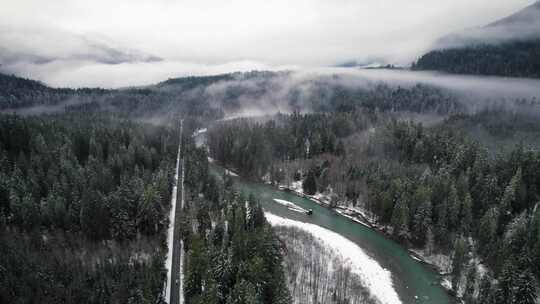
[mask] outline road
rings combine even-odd
[[[172,235],[172,244],[167,244],[173,248],[169,248],[169,253],[172,258],[172,261],[169,269],[167,285],[166,300],[169,304],[183,304],[183,258],[182,260],[183,244],[179,229],[179,219],[184,208],[184,157],[182,151],[182,142],[183,122],[181,119],[180,124],[180,140],[178,152],[175,179],[175,184],[173,188],[172,211],[174,213],[174,217],[171,222],[173,226]],[[180,206],[177,205],[177,200],[178,194],[180,197]]]

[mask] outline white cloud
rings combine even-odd
[[[145,62],[128,62],[114,65],[87,61],[56,61],[45,64],[22,63],[11,65],[3,70],[25,77],[40,80],[53,87],[92,87],[113,88],[148,85],[163,81],[169,78],[185,76],[196,76],[222,74],[234,71],[271,70],[289,70],[297,68],[293,66],[274,66],[246,60],[247,61],[237,61],[220,64],[211,64],[175,61]]]
[[[361,60],[376,57],[395,63],[410,63],[438,37],[465,28],[483,25],[510,14],[535,1],[531,0],[293,0],[180,0],[176,1],[168,0],[49,0],[0,0],[0,29],[8,29],[11,37],[24,45],[27,52],[52,53],[67,57],[66,52],[77,53],[76,43],[49,39],[32,39],[26,34],[30,31],[44,33],[67,33],[92,40],[114,42],[115,48],[131,50],[164,58],[171,64],[170,70],[181,62],[197,62],[204,66],[235,66],[234,62],[262,62],[270,66],[292,65],[311,66],[331,65],[351,59]],[[49,68],[35,66],[26,68],[27,73],[48,78],[42,71]],[[94,73],[108,68],[86,64],[81,67],[83,72]],[[53,73],[50,83],[62,84]],[[9,48],[5,41],[0,36],[0,45]],[[72,61],[66,68],[68,73],[73,70]],[[165,68],[164,63],[153,66]]]

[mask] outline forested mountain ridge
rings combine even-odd
[[[492,75],[512,77],[519,77],[540,78],[540,1],[536,3],[512,15],[481,28],[469,30],[442,38],[436,44],[435,49],[421,56],[412,66],[412,70],[436,70],[450,73],[484,75]]]
[[[70,98],[76,95],[103,94],[106,90],[98,89],[90,89],[86,88],[82,89],[65,89],[67,88],[58,89],[49,87],[42,83],[37,81],[19,77],[12,75],[8,75],[0,73],[0,110],[26,107],[40,105],[55,105],[65,101]]]
[[[529,40],[499,43],[500,44],[480,44],[457,48],[452,48],[432,51],[422,56],[412,67],[413,70],[435,70],[450,73],[515,77],[540,78],[540,40]]]
[[[341,76],[294,77],[291,72],[262,72],[235,73],[212,76],[173,78],[155,85],[137,88],[116,89],[82,88],[78,89],[60,88],[51,88],[38,82],[17,77],[0,74],[0,110],[10,113],[31,114],[52,113],[75,111],[98,112],[107,111],[135,119],[164,121],[172,113],[181,112],[200,121],[208,122],[223,118],[228,115],[246,112],[270,113],[301,111],[329,112],[336,111],[348,111],[359,108],[369,108],[375,111],[409,111],[417,113],[433,113],[442,114],[460,112],[465,108],[454,93],[442,88],[426,84],[420,84],[404,87],[363,80],[364,84],[357,86],[345,85],[341,83]]]

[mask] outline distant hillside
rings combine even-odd
[[[98,95],[106,91],[102,89],[94,89],[86,88],[80,89],[58,88],[51,88],[38,81],[0,73],[0,109],[11,109],[42,105],[56,105],[64,102],[70,98],[77,96],[93,94]]]
[[[540,78],[540,1],[512,15],[480,28],[472,29],[441,38],[437,42],[434,50],[424,55],[413,65],[413,69],[420,70],[436,70],[451,73],[521,77]]]

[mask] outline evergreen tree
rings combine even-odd
[[[309,195],[314,195],[317,191],[317,183],[315,175],[316,174],[312,171],[314,170],[310,170],[307,175],[305,180],[304,180],[302,185],[303,189],[304,192]]]
[[[465,303],[471,304],[475,303],[476,299],[474,293],[475,295],[475,287],[477,278],[476,267],[474,264],[469,270],[466,277],[466,283],[465,290],[463,296]]]
[[[467,252],[467,247],[465,239],[463,237],[459,237],[456,241],[454,247],[454,252],[452,260],[452,285],[453,289],[457,292],[461,286],[459,284],[461,280],[461,276],[463,271],[463,268],[465,264]]]
[[[400,239],[405,240],[407,239],[409,233],[408,229],[409,215],[409,209],[406,200],[400,200],[397,204],[392,215],[392,220],[393,234]]]

